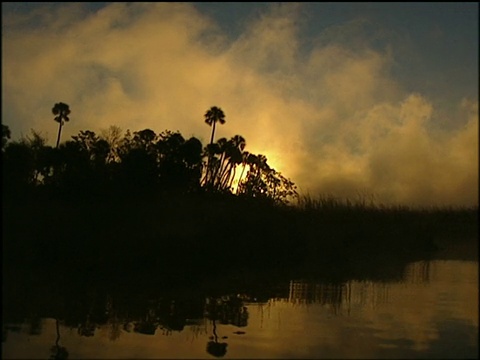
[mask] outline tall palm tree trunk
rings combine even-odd
[[[58,148],[60,140],[61,132],[63,123],[62,119],[59,124],[59,130],[57,139],[56,148]]]
[[[216,121],[213,121],[212,133],[211,137],[210,144],[213,144],[215,129],[216,125]]]
[[[206,183],[209,184],[209,182],[213,180],[213,179],[212,158],[213,154],[209,154],[207,164],[207,175],[210,174],[211,179],[207,177],[207,179]],[[216,121],[213,121],[212,132],[211,136],[210,145],[214,144],[213,143],[215,130]],[[214,183],[210,184],[213,185],[213,184]]]

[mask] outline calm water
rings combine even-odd
[[[78,317],[58,320],[45,315],[3,325],[2,359],[51,357],[75,359],[194,358],[427,358],[478,358],[478,261],[435,260],[410,263],[399,280],[382,282],[368,281],[350,281],[335,285],[294,279],[278,285],[274,296],[262,299],[243,294],[177,301],[161,298],[135,302],[122,301],[110,296],[100,297],[90,296],[90,301],[69,304]]]

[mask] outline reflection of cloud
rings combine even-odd
[[[433,357],[438,358],[463,358],[465,359],[478,357],[478,325],[475,326],[466,321],[454,319],[446,321],[444,320],[439,321],[436,326],[438,330],[438,338],[431,342],[429,345]],[[450,346],[453,343],[457,345],[454,347]]]
[[[58,101],[66,102],[72,109],[72,120],[63,130],[63,140],[87,128],[99,132],[112,124],[134,131],[144,129],[181,131],[184,136],[197,136],[206,144],[210,130],[203,122],[203,113],[212,105],[220,106],[225,112],[227,123],[218,128],[217,136],[228,138],[239,133],[247,139],[247,151],[266,154],[274,167],[296,182],[301,191],[327,192],[343,196],[355,196],[359,192],[375,194],[381,202],[402,202],[410,204],[474,204],[478,203],[478,102],[465,100],[457,128],[442,131],[436,124],[438,115],[432,101],[421,94],[405,94],[389,73],[392,66],[398,60],[389,46],[373,48],[370,44],[378,39],[387,44],[389,34],[361,20],[325,29],[308,53],[302,52],[300,6],[294,3],[277,5],[251,22],[243,34],[233,40],[223,36],[211,19],[203,16],[187,3],[112,3],[92,14],[86,12],[82,4],[42,8],[32,7],[31,13],[13,12],[4,15],[3,38],[3,119],[17,137],[33,128],[49,135],[50,143],[55,137],[56,127],[49,109]],[[366,42],[366,33],[373,38]]]
[[[294,283],[290,290],[290,297],[298,295],[296,299],[270,300],[269,304],[261,306],[262,312],[250,308],[251,319],[247,333],[253,338],[251,345],[264,350],[261,354],[277,358],[308,358],[321,356],[328,358],[414,358],[437,357],[461,357],[470,358],[478,352],[478,266],[477,262],[451,261],[415,262],[408,266],[404,280],[398,283],[365,281],[350,281],[344,285],[340,306],[332,312],[332,301],[323,302],[319,295],[323,285],[311,283]],[[307,301],[314,294],[316,300],[308,305],[298,301],[299,297]],[[244,348],[243,357],[259,357],[258,353],[253,354]],[[315,294],[317,288],[320,292]]]

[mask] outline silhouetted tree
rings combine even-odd
[[[213,190],[214,175],[219,165],[219,161],[215,159],[214,155],[217,151],[217,149],[213,147],[214,135],[215,135],[216,123],[225,124],[225,115],[222,109],[216,106],[212,106],[204,115],[205,121],[209,126],[212,126],[212,132],[209,147],[208,145],[206,149],[207,159],[206,169],[204,178],[203,183],[207,190]]]
[[[101,137],[89,130],[81,131],[70,140],[60,145],[61,129],[70,112],[68,105],[58,102],[52,110],[60,127],[56,147],[45,146],[46,140],[39,134],[32,130],[32,135],[18,142],[6,143],[10,135],[8,127],[3,126],[2,152],[4,157],[4,179],[11,186],[18,189],[27,185],[32,185],[31,190],[37,191],[36,187],[45,186],[49,191],[63,196],[68,193],[74,196],[80,193],[96,196],[103,194],[111,196],[120,191],[149,193],[159,190],[173,190],[183,192],[189,192],[202,187],[208,191],[232,193],[238,165],[243,167],[236,193],[250,197],[262,197],[281,202],[291,195],[295,194],[293,183],[268,166],[266,157],[245,152],[246,140],[240,135],[236,135],[229,140],[222,138],[213,143],[216,122],[225,123],[223,110],[213,106],[205,115],[206,122],[212,126],[212,137],[210,143],[204,148],[199,140],[193,137],[187,140],[178,132],[165,131],[157,135],[152,129],[146,129],[132,133],[128,130],[122,139],[120,128],[113,127]],[[243,174],[248,168],[247,176],[243,179]]]
[[[89,189],[90,166],[90,157],[88,152],[80,141],[74,140],[70,140],[60,145],[58,149],[54,176],[56,185],[58,186],[74,195],[78,191]]]
[[[170,188],[174,187],[180,189],[188,191],[198,187],[200,180],[202,165],[202,145],[200,141],[193,137],[186,141],[179,132],[165,131],[159,135],[159,140],[157,144],[161,184],[165,187]]]
[[[33,181],[35,184],[39,184],[43,182],[44,178],[51,175],[51,167],[48,161],[50,153],[53,148],[46,146],[47,139],[39,133],[32,129],[31,131],[31,135],[25,137],[21,139],[21,142],[27,145],[31,150],[33,158],[34,165],[33,174]]]
[[[246,144],[245,140],[241,135],[237,135],[227,141],[225,137],[220,139],[215,143],[207,147],[206,152],[208,154],[210,161],[210,168],[206,174],[205,183],[209,189],[217,191],[231,191],[231,187],[234,178],[237,165],[242,164],[242,153]]]
[[[204,150],[204,155],[207,159],[204,174],[202,181],[202,185],[208,190],[213,190],[213,185],[215,177],[216,170],[220,164],[220,159],[215,156],[221,154],[221,144],[226,139],[222,138],[216,143],[211,143],[206,146]]]
[[[211,137],[210,144],[212,144],[214,140],[214,136],[215,132],[216,124],[218,121],[220,124],[224,124],[226,122],[225,117],[225,115],[222,109],[218,107],[214,106],[213,105],[205,114],[205,122],[210,126],[212,126],[212,133]]]
[[[217,178],[226,156],[227,142],[227,138],[220,138],[217,142],[210,147],[211,152],[210,155],[211,164],[210,169],[210,176],[208,185],[211,190],[219,190],[217,184]],[[217,159],[216,155],[220,156]]]
[[[244,162],[248,167],[249,169],[245,178],[240,181],[238,188],[237,193],[245,195],[248,197],[267,199],[277,203],[287,203],[289,198],[297,196],[296,187],[293,182],[273,169],[268,165],[266,156],[259,154],[260,155],[249,154],[244,160]]]
[[[24,187],[33,183],[34,179],[35,160],[33,152],[30,146],[24,141],[19,142],[15,141],[8,144],[7,145],[4,151],[2,161],[4,185],[9,188],[11,186],[18,189]]]
[[[217,177],[217,187],[222,190],[227,190],[232,191],[231,187],[235,176],[237,165],[242,164],[242,153],[246,145],[246,141],[241,135],[236,135],[226,143],[225,150],[225,154],[223,162],[221,165],[219,174]]]
[[[194,137],[189,138],[184,144],[182,148],[182,154],[187,166],[195,175],[199,182],[202,168],[202,150],[203,146],[200,140]]]
[[[58,149],[46,145],[39,148],[35,158],[36,160],[36,166],[35,170],[37,174],[38,182],[41,185],[52,185],[52,180],[54,179],[56,166],[58,163],[59,158],[58,155]]]
[[[157,136],[151,129],[145,129],[141,131],[134,132],[132,137],[128,129],[118,149],[118,153],[120,160],[116,173],[120,178],[121,184],[130,190],[141,191],[149,189],[154,185],[158,183],[159,178],[158,151],[156,140]]]
[[[19,141],[7,142],[9,135],[9,131],[8,127],[3,127],[2,152],[3,159],[2,163],[4,180],[4,184],[12,185],[16,187],[24,185],[33,185],[38,183],[40,173],[38,163],[38,158],[44,147],[45,140],[39,134],[32,130],[32,137],[22,137]]]
[[[249,166],[248,163],[248,161],[250,154],[248,151],[243,151],[242,154],[242,160],[240,165],[242,166],[242,170],[239,177],[238,182],[239,185],[240,185],[243,180],[243,176],[247,167]],[[237,185],[236,193],[238,194],[239,192],[240,186],[238,186]]]
[[[68,116],[71,112],[68,105],[64,103],[60,102],[61,103],[56,103],[52,109],[52,113],[57,116],[53,119],[59,123],[59,129],[56,146],[58,148],[60,140],[61,132],[62,127],[64,123],[69,121],[69,117]]]
[[[92,166],[93,166],[98,170],[99,166],[101,168],[105,166],[108,160],[108,156],[110,152],[110,146],[106,140],[101,138],[91,131],[82,131],[76,136],[72,136],[73,141],[77,143],[79,147],[79,151],[83,152],[88,159],[92,162]]]
[[[122,130],[119,126],[112,125],[107,129],[101,131],[100,138],[104,140],[108,143],[110,150],[107,159],[108,162],[115,162],[119,161],[118,149],[121,144],[122,138]]]
[[[152,154],[156,151],[155,146],[155,141],[157,137],[156,133],[153,130],[149,129],[145,129],[140,131],[134,132],[132,142],[133,140],[133,146],[137,148],[145,149],[148,153]]]
[[[11,136],[11,134],[10,130],[8,126],[2,124],[2,153],[7,143]]]

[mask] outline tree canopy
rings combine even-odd
[[[4,182],[7,187],[23,187],[43,189],[56,193],[83,196],[127,192],[131,193],[159,191],[175,191],[185,193],[202,192],[227,194],[255,198],[261,198],[278,203],[287,203],[289,199],[296,196],[295,184],[270,167],[265,156],[252,154],[246,151],[246,139],[240,135],[236,135],[229,139],[221,138],[213,143],[213,130],[211,142],[205,147],[197,137],[185,138],[181,133],[167,130],[157,134],[151,129],[144,129],[131,133],[129,129],[123,133],[119,127],[112,127],[107,131],[97,134],[90,130],[83,130],[65,142],[60,143],[58,137],[56,148],[50,147],[44,137],[32,130],[32,136],[11,142],[9,126],[2,125],[2,151],[4,156],[3,169]],[[216,122],[225,123],[223,110],[213,106],[205,115],[205,121],[214,126]],[[52,110],[60,124],[68,120],[69,106],[59,102]]]

